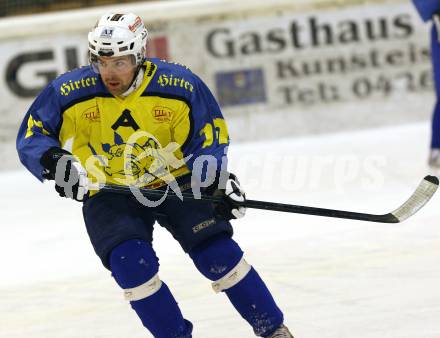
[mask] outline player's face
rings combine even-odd
[[[97,63],[98,69],[102,79],[109,92],[115,96],[118,96],[122,94],[127,91],[131,84],[135,75],[136,67],[131,56],[123,56],[119,57],[99,57]]]

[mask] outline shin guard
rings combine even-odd
[[[220,237],[194,249],[189,253],[199,271],[206,277],[213,281],[213,290],[225,292],[227,296],[235,308],[240,314],[252,327],[256,335],[266,337],[273,333],[283,322],[283,315],[265,284],[258,274],[243,258],[243,253],[237,243],[227,236]]]
[[[113,249],[110,255],[110,266],[113,276],[118,284],[124,291],[124,296],[128,300],[146,328],[157,338],[191,338],[192,324],[188,321],[184,319],[178,305],[166,284],[159,279],[158,272],[159,265],[157,256],[149,243],[141,240],[130,240],[124,242]]]

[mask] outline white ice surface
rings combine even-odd
[[[440,338],[440,192],[424,209],[402,224],[381,224],[254,210],[250,210],[244,219],[235,223],[235,238],[246,252],[247,260],[253,264],[265,280],[285,315],[286,323],[299,338]],[[121,292],[93,252],[82,220],[80,204],[57,197],[50,184],[40,184],[26,171],[17,171],[0,174],[0,338],[93,338],[150,337],[123,298]],[[399,127],[358,132],[233,146],[230,150],[230,169],[236,173],[247,191],[248,198],[375,213],[384,213],[393,210],[411,194],[428,170],[426,164],[430,127],[424,123]],[[161,277],[170,286],[186,317],[195,324],[194,338],[238,338],[253,337],[252,331],[233,309],[224,295],[214,294],[208,281],[197,272],[189,259],[166,231],[156,226],[154,246],[161,260]]]

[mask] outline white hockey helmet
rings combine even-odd
[[[107,13],[100,18],[93,29],[88,33],[89,51],[89,60],[92,65],[96,62],[98,56],[107,56],[112,57],[129,55],[133,55],[136,65],[140,66],[145,58],[148,33],[141,18],[133,13],[121,14],[111,13]]]

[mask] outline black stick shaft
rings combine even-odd
[[[389,214],[382,215],[378,215],[331,209],[297,205],[286,204],[253,200],[246,200],[245,207],[250,208],[268,210],[301,214],[320,216],[365,221],[376,222],[397,223],[398,221],[396,218]]]
[[[354,212],[332,209],[320,208],[305,206],[279,203],[254,200],[246,200],[242,205],[248,208],[267,210],[283,212],[302,214],[337,218],[376,222],[395,223],[400,221],[391,214],[378,215]],[[102,191],[130,194],[132,194],[129,186],[110,185],[104,185],[99,188]],[[144,196],[154,198],[161,198],[165,192],[164,190],[159,190],[143,188],[137,188]],[[202,195],[201,196],[200,200],[220,203],[224,203],[224,199],[218,196]],[[195,200],[193,193],[182,193],[183,200]],[[167,191],[167,198],[180,199],[176,193],[172,191]]]

